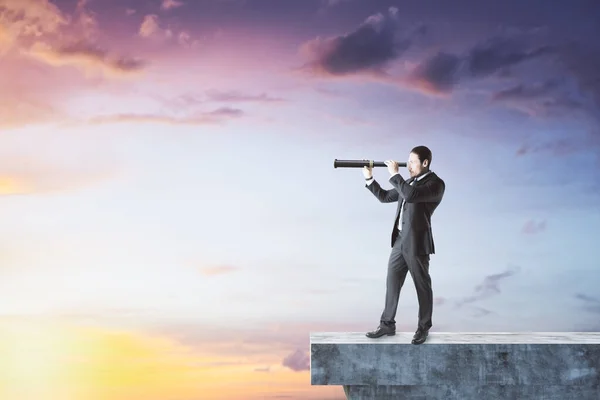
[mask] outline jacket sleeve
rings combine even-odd
[[[441,179],[433,179],[429,180],[422,185],[412,186],[405,181],[399,173],[390,178],[390,182],[400,195],[404,199],[406,203],[438,202],[441,202],[445,189],[445,182]]]
[[[386,190],[381,187],[378,182],[374,180],[374,181],[369,184],[365,185],[367,189],[373,193],[378,200],[382,203],[388,203],[397,202],[400,196],[397,190],[395,189]]]

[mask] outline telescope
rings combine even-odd
[[[379,167],[387,167],[383,161],[365,160],[342,160],[334,159],[334,168],[348,168]],[[404,162],[397,162],[399,167],[406,167],[408,163]]]

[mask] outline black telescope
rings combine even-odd
[[[334,159],[334,168],[353,168],[374,167],[387,167],[383,161],[363,160],[342,160]],[[408,163],[402,162],[403,163],[398,162],[398,167],[406,167]]]

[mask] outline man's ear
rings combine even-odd
[[[429,163],[429,160],[425,159],[427,160],[424,160],[423,165],[424,167],[428,167]]]

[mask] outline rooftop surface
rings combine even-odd
[[[426,342],[420,346],[430,344],[600,344],[600,332],[484,332],[430,332]],[[415,332],[397,332],[395,336],[386,336],[376,339],[367,338],[364,332],[315,332],[310,335],[310,344],[410,344]]]

